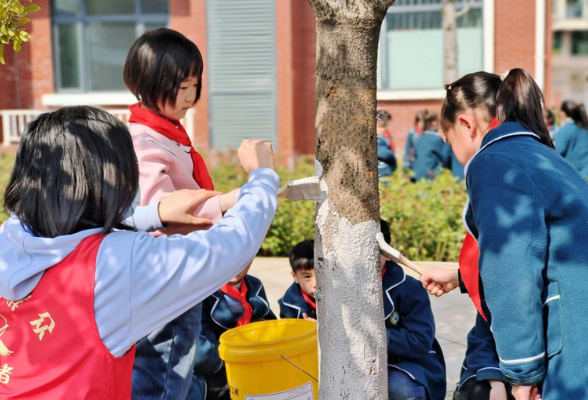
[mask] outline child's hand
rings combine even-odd
[[[506,388],[503,382],[499,381],[489,381],[489,383],[491,387],[489,400],[507,400],[507,395]]]
[[[269,168],[275,171],[275,166],[272,146],[270,142],[259,140],[252,140],[244,139],[237,153],[240,163],[248,174],[252,171],[258,168]]]
[[[240,189],[235,189],[227,193],[220,195],[220,200],[221,210],[223,214],[225,213],[237,203],[237,200]]]
[[[317,320],[311,317],[310,317],[305,313],[303,313],[303,319],[309,321],[311,321],[317,323]]]
[[[430,267],[421,277],[421,281],[425,289],[432,295],[439,297],[453,290],[459,286],[458,270],[438,267]]]
[[[212,191],[202,190],[182,190],[176,191],[159,203],[158,211],[161,223],[168,224],[189,226],[191,231],[205,229],[212,227],[212,221],[208,219],[196,217],[192,215],[196,207],[210,198],[220,194],[220,192]]]
[[[512,395],[514,396],[516,400],[542,400],[541,396],[536,386],[526,386],[518,385],[513,387],[512,391]]]

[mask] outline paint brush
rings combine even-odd
[[[377,241],[380,248],[381,254],[387,259],[403,265],[408,268],[416,272],[420,275],[427,271],[428,268],[416,264],[411,261],[405,257],[396,249],[387,244],[382,233],[380,231],[376,236]]]
[[[291,181],[286,185],[278,190],[277,194],[278,198],[285,198],[292,201],[302,201],[307,200],[318,201],[322,200],[319,180],[319,176],[314,176]]]

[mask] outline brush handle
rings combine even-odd
[[[424,267],[412,262],[401,254],[399,258],[399,263],[416,272],[420,275],[422,275],[429,269],[426,267]]]

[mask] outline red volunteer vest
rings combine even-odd
[[[0,398],[6,400],[56,400],[60,399],[75,400],[127,400],[131,398],[131,382],[135,350],[134,346],[124,357],[115,358],[104,345],[97,330],[94,313],[94,289],[97,252],[105,235],[98,234],[88,237],[64,260],[46,271],[37,286],[29,296],[16,302],[0,299]]]

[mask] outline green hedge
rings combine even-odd
[[[454,181],[449,172],[445,171],[435,181],[429,182],[423,181],[413,184],[402,173],[396,173],[389,181],[387,187],[380,187],[381,216],[391,223],[393,244],[406,256],[414,260],[456,261],[465,232],[461,220],[462,209],[467,199],[467,194],[463,183]],[[291,202],[281,199],[276,216],[260,252],[264,256],[287,256],[294,245],[302,240],[314,237],[314,220],[315,208],[313,202]],[[226,191],[242,186],[247,180],[247,175],[239,166],[234,152],[217,157],[210,172],[217,190]],[[301,158],[293,171],[279,166],[278,171],[283,183],[290,180],[314,175],[314,158]],[[14,161],[14,155],[10,153],[0,153],[0,204],[3,205],[4,188],[7,183],[11,166]],[[0,220],[4,220],[8,217],[0,205]]]

